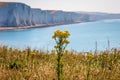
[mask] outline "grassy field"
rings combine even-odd
[[[57,64],[57,55],[55,51],[54,50],[52,51],[32,50],[29,48],[24,50],[20,50],[11,48],[9,48],[6,46],[1,46],[0,49],[0,80],[57,80],[57,74],[56,70]],[[92,53],[88,52],[87,54],[75,52],[73,51],[65,51],[62,57],[63,67],[63,76],[64,80],[120,80],[120,50],[116,49],[112,49],[111,51],[105,51],[97,53]]]

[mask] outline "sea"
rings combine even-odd
[[[66,49],[69,50],[73,50],[79,52],[96,51],[94,50],[100,51],[109,50],[115,48],[120,48],[120,19],[115,19],[111,20],[107,20],[92,22],[79,23],[75,24],[64,25],[54,26],[42,28],[36,28],[21,30],[2,31],[0,31],[0,44],[1,46],[6,45],[9,47],[15,48],[24,49],[28,47],[32,48],[30,49],[45,50],[54,50],[54,46],[56,45],[55,41],[52,38],[52,34],[53,36],[54,31],[59,30],[63,31],[68,30],[70,34],[70,37],[68,39],[70,42],[71,43],[67,45]]]

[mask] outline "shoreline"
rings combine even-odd
[[[76,23],[72,23],[60,24],[46,24],[34,25],[28,26],[16,27],[0,27],[0,31],[7,31],[18,30],[22,30],[36,28],[45,28],[54,26],[65,25],[73,24],[82,23],[80,22],[74,22]]]
[[[34,25],[28,26],[16,27],[0,27],[0,31],[7,31],[18,30],[22,30],[34,28],[40,28],[52,26],[57,26],[55,25],[51,25],[43,24],[45,25],[42,24],[40,25]]]
[[[62,25],[67,25],[81,23],[85,23],[94,22],[98,22],[96,21],[90,21],[86,22],[77,22],[69,23],[65,23],[59,24],[61,23],[51,24],[42,24],[36,25],[38,24],[34,25],[28,26],[14,27],[2,27],[1,25],[0,30],[1,31],[10,31],[14,30],[12,31],[17,30],[22,30],[36,28],[44,28],[57,26]],[[106,19],[104,20],[98,20],[101,21],[105,21],[110,19]],[[120,19],[112,19],[115,20],[120,20]]]

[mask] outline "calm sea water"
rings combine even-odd
[[[51,36],[52,36],[54,31],[59,29],[60,30],[67,30],[69,31],[71,35],[69,39],[70,40],[70,44],[67,47],[67,49],[71,50],[82,51],[94,51],[96,49],[95,44],[97,41],[97,49],[100,50],[106,50],[108,47],[108,39],[110,43],[109,46],[111,48],[120,48],[120,20],[107,20],[105,21],[95,22],[83,23],[67,25],[55,26],[56,27],[42,28],[30,29],[26,30],[8,31],[4,31],[0,32],[0,44],[3,45],[8,45],[9,47],[13,47],[23,49],[29,46],[30,47],[33,49],[42,49],[46,50],[47,48],[48,50],[55,49],[53,48],[55,44],[54,40],[52,40]]]

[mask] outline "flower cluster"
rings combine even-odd
[[[89,53],[87,55],[87,59],[93,59],[94,58],[93,54]]]
[[[33,56],[37,55],[36,54],[36,52],[31,52],[30,54]]]
[[[63,32],[59,30],[55,31],[53,36],[52,37],[53,39],[58,38],[68,38],[70,35],[68,31],[63,31]]]
[[[56,40],[57,44],[64,44],[62,45],[66,44],[69,44],[70,42],[65,38],[68,38],[70,35],[68,31],[63,31],[57,30],[53,33],[55,34],[51,37]],[[58,46],[55,46],[55,48],[59,48],[60,45],[56,45]]]

